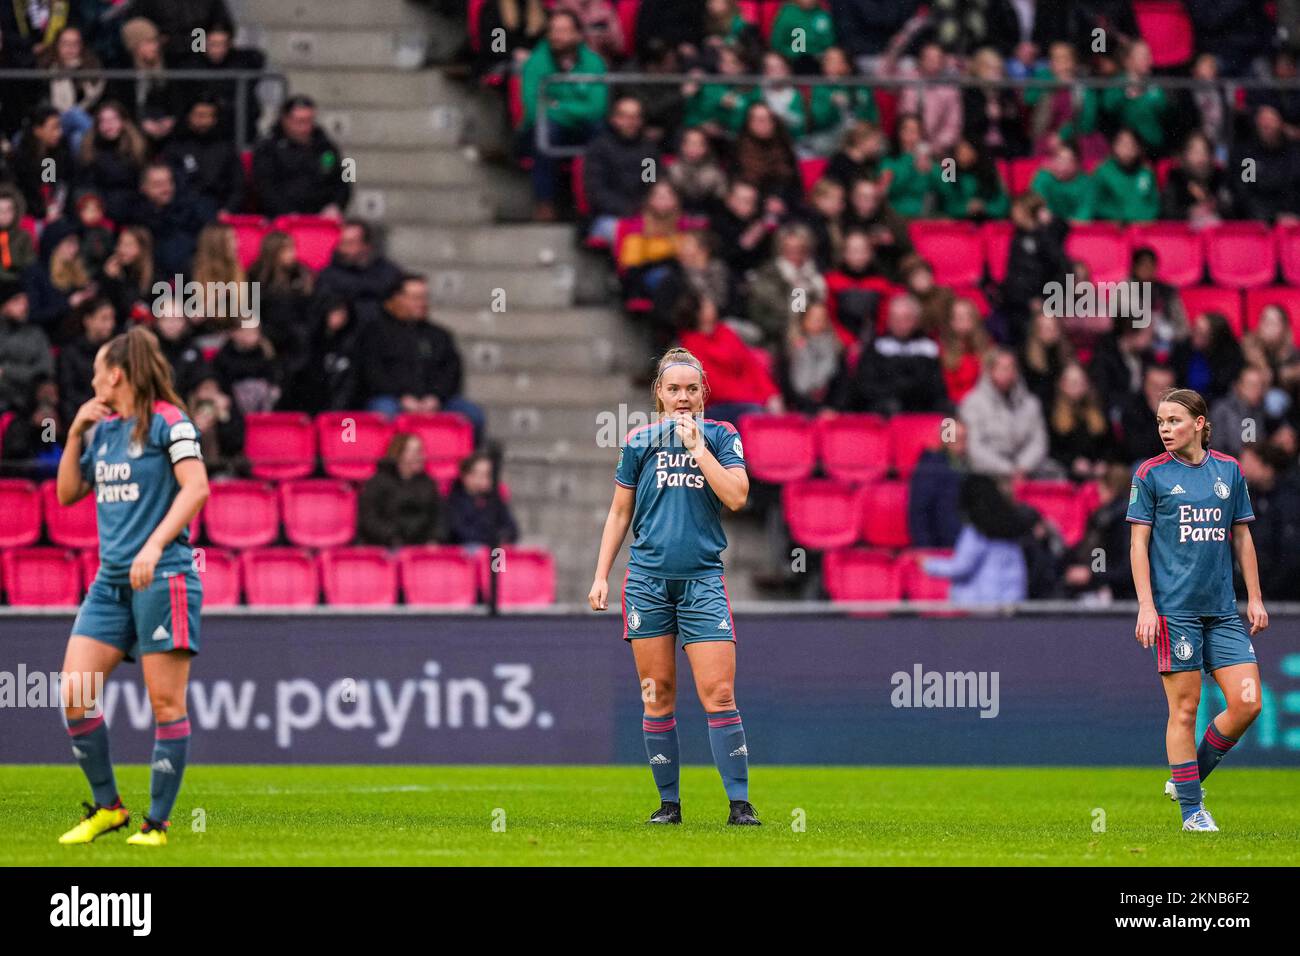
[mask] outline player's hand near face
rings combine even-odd
[[[698,426],[693,417],[686,413],[680,413],[675,416],[676,424],[676,433],[688,451],[695,452],[702,442]]]
[[[71,433],[79,437],[96,424],[112,413],[108,405],[96,398],[91,398],[79,408],[70,427]]]
[[[597,577],[593,582],[588,598],[591,609],[597,611],[607,609],[608,585],[606,581]]]
[[[1144,649],[1149,649],[1154,643],[1159,625],[1159,619],[1155,607],[1150,605],[1140,605],[1135,632],[1135,636]]]
[[[129,576],[132,588],[137,591],[146,589],[153,581],[155,567],[162,554],[162,549],[157,545],[151,542],[147,542],[136,555],[131,566]]]
[[[1269,626],[1268,614],[1261,599],[1248,600],[1247,619],[1250,625],[1249,633],[1252,637]]]

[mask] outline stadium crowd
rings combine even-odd
[[[1140,27],[1143,0],[787,0],[653,0],[486,0],[471,4],[471,44],[483,81],[503,88],[533,184],[538,220],[578,215],[592,247],[608,250],[629,307],[660,347],[675,341],[695,352],[709,372],[712,417],[734,421],[756,413],[801,413],[813,421],[846,414],[939,413],[961,422],[960,436],[925,454],[909,481],[911,546],[956,549],[954,558],[928,561],[927,572],[952,578],[954,601],[1133,593],[1127,566],[1126,487],[1134,465],[1163,451],[1153,420],[1158,395],[1176,382],[1204,393],[1211,406],[1216,448],[1239,457],[1263,519],[1255,527],[1267,594],[1300,599],[1300,475],[1300,359],[1288,306],[1270,302],[1246,321],[1182,298],[1201,273],[1174,285],[1154,244],[1125,241],[1121,271],[1151,292],[1143,323],[1132,310],[1053,308],[1045,296],[1052,283],[1088,282],[1091,263],[1069,253],[1071,232],[1110,222],[1125,228],[1172,221],[1191,237],[1237,219],[1284,228],[1300,221],[1300,90],[1266,82],[1227,96],[1217,79],[1294,81],[1300,33],[1299,5],[1245,0],[1185,0],[1157,29]],[[918,229],[936,218],[1006,230],[1006,264],[954,288],[947,254],[919,252]],[[1014,498],[1016,485],[1034,478],[1075,482],[1099,501],[1081,540],[1066,548],[1051,523]],[[540,125],[550,143],[583,151],[569,164],[536,147]],[[610,74],[605,82],[551,83],[561,74]],[[1152,81],[1164,76],[1197,78],[1205,85],[1165,88]],[[1058,84],[1014,89],[1000,83],[1027,77]],[[911,79],[927,86],[873,86],[870,79]],[[1102,89],[1078,85],[1088,77],[1128,81]],[[1019,189],[1007,180],[1013,167],[1033,172]],[[677,75],[683,81],[655,85],[636,75]]]

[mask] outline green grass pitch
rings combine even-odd
[[[765,824],[761,829],[724,827],[727,806],[716,772],[710,767],[683,768],[683,826],[653,829],[642,822],[658,804],[649,773],[644,767],[194,766],[187,773],[168,848],[144,849],[125,846],[125,831],[108,834],[89,846],[61,847],[55,839],[76,821],[86,788],[76,767],[0,765],[0,865],[781,865],[1295,865],[1300,863],[1300,771],[1220,768],[1208,782],[1207,803],[1224,831],[1216,834],[1183,834],[1175,806],[1160,793],[1165,777],[1160,769],[755,767],[750,794]],[[147,767],[119,767],[118,780],[136,826],[147,807]],[[201,807],[206,831],[191,829]]]

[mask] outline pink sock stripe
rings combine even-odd
[[[161,740],[176,739],[190,736],[191,732],[190,722],[187,717],[169,724],[158,725],[156,729],[156,739]]]
[[[666,732],[676,728],[676,719],[671,719],[664,723],[653,723],[649,721],[643,721],[643,731],[654,733]]]
[[[104,723],[104,717],[102,714],[96,717],[83,719],[74,726],[69,725],[68,730],[70,736],[77,737],[93,732]]]
[[[1194,780],[1199,780],[1199,772],[1196,764],[1189,767],[1171,768],[1171,773],[1172,779],[1176,782],[1186,782]]]
[[[1214,724],[1212,723],[1206,727],[1205,737],[1216,749],[1225,751],[1232,748],[1237,741],[1226,737],[1217,731]]]
[[[737,716],[717,719],[709,718],[708,723],[709,727],[713,728],[733,725],[741,723],[741,716]]]

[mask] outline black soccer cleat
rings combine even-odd
[[[757,817],[755,810],[749,802],[741,800],[730,801],[730,810],[727,824],[741,826],[760,826],[761,822]]]
[[[663,801],[659,809],[654,812],[646,823],[652,824],[682,824],[681,806],[679,802]]]

